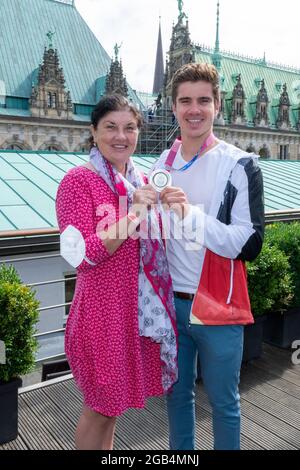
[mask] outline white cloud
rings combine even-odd
[[[124,71],[131,86],[142,91],[152,91],[158,31],[158,19],[161,14],[162,31],[164,56],[169,48],[173,22],[177,20],[178,13],[177,0],[76,0],[76,5],[78,10],[108,53],[112,56],[114,43],[123,43],[120,54],[122,59]],[[296,0],[287,0],[277,5],[273,0],[253,0],[249,1],[233,0],[220,0],[221,19],[220,24],[220,36],[221,48],[227,50],[254,57],[262,57],[265,51],[267,60],[293,66],[300,67],[300,58],[297,46],[299,32],[300,2]],[[192,42],[213,46],[215,41],[216,17],[216,0],[205,2],[197,0],[184,0],[184,10],[188,15]]]

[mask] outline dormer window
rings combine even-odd
[[[285,83],[283,86],[283,91],[280,97],[279,104],[278,112],[277,127],[280,128],[284,129],[288,129],[290,125],[289,112],[290,106],[291,106],[288,93],[287,90],[287,86]]]
[[[268,119],[268,105],[269,101],[264,79],[262,79],[261,82],[261,86],[257,96],[256,108],[255,125],[258,126],[267,126],[269,122]]]
[[[65,80],[63,70],[59,65],[59,59],[57,51],[49,47],[49,49],[45,48],[44,52],[43,61],[39,66],[38,71],[35,71],[35,78],[37,81],[35,85],[33,85],[30,100],[30,109],[33,117],[46,117],[49,119],[73,119],[73,107],[71,97],[69,92],[65,86]],[[49,41],[52,39],[52,33],[48,33]]]
[[[231,122],[237,124],[243,124],[245,116],[245,101],[246,99],[242,83],[241,82],[241,74],[239,74],[236,78],[236,84],[233,90],[232,101]]]

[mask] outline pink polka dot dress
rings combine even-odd
[[[66,327],[65,350],[76,382],[83,395],[86,406],[106,416],[116,416],[122,414],[128,408],[144,408],[146,398],[163,394],[161,371],[160,346],[147,338],[138,336],[138,292],[139,240],[127,239],[111,257],[96,233],[96,227],[103,217],[110,221],[115,219],[114,211],[109,211],[109,219],[104,210],[99,210],[99,206],[106,204],[113,206],[118,217],[118,199],[101,177],[85,167],[77,167],[68,172],[59,186],[56,203],[58,223],[61,233],[70,225],[77,228],[85,239],[86,257],[77,268],[77,279],[75,292]]]

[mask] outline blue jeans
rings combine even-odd
[[[212,408],[213,418],[214,446],[215,450],[238,450],[240,446],[240,398],[238,389],[243,348],[243,325],[207,326],[190,324],[189,319],[192,301],[175,298],[175,302],[179,340],[178,362],[179,372],[179,379],[167,397],[170,440],[170,450],[193,450],[195,445],[195,395],[194,390],[196,375],[196,361],[198,352],[200,362],[202,379]]]

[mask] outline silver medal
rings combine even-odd
[[[162,192],[166,187],[171,186],[172,182],[172,180],[171,176],[169,172],[163,169],[157,169],[150,175],[150,179],[149,182],[157,192]]]

